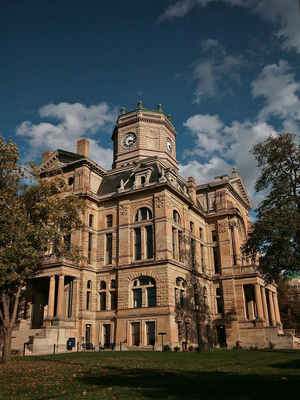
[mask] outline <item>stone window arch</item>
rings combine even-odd
[[[137,212],[135,218],[135,222],[142,223],[142,225],[137,226],[134,230],[134,256],[135,260],[150,259],[154,257],[154,244],[153,246],[154,240],[153,235],[152,212],[149,208],[145,207],[141,207]]]
[[[141,276],[133,280],[131,289],[132,303],[132,308],[151,307],[156,307],[156,283],[155,279],[149,276]]]
[[[149,208],[145,207],[143,207],[139,209],[138,210],[135,217],[135,221],[138,222],[139,222],[152,219],[152,212]]]

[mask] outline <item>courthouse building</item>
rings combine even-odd
[[[33,281],[29,311],[21,315],[13,340],[13,348],[23,348],[23,342],[28,343],[27,347],[32,353],[52,352],[55,344],[56,350],[63,351],[69,338],[74,338],[75,349],[94,346],[120,349],[161,349],[161,341],[172,348],[209,343],[217,346],[249,346],[267,347],[271,343],[283,348],[287,339],[282,330],[278,305],[276,285],[266,283],[257,271],[255,264],[243,257],[241,247],[246,240],[251,224],[248,213],[251,208],[251,203],[241,176],[234,167],[230,175],[217,176],[214,181],[197,185],[194,177],[185,179],[179,175],[176,154],[176,131],[169,116],[164,113],[160,104],[156,110],[145,109],[140,101],[135,109],[128,112],[121,110],[112,134],[113,148],[112,169],[107,170],[89,158],[89,141],[81,138],[77,143],[77,153],[61,150],[43,153],[40,169],[41,178],[63,174],[69,192],[80,196],[85,201],[84,228],[72,234],[71,243],[81,246],[85,260],[79,263],[47,256],[40,273]],[[186,299],[190,286],[202,289],[191,299]],[[188,304],[199,311],[178,312]],[[197,336],[189,327],[197,323]]]

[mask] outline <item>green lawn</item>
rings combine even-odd
[[[300,399],[300,352],[292,351],[216,351],[208,353],[113,352],[65,354],[61,355],[18,358],[6,365],[0,365],[0,399],[33,399],[37,400],[64,399],[193,399],[247,400],[260,399],[266,400],[279,399],[288,400],[288,398]]]

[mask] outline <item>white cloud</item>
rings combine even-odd
[[[277,135],[277,132],[270,125],[265,122],[259,121],[247,121],[243,122],[235,121],[230,125],[226,126],[217,115],[204,115],[198,114],[189,118],[184,125],[193,136],[197,136],[194,150],[188,154],[189,158],[194,158],[186,163],[181,163],[180,168],[181,173],[185,176],[189,176],[194,175],[198,183],[206,183],[213,180],[215,176],[227,174],[230,175],[232,166],[236,166],[246,185],[255,205],[260,199],[260,195],[256,194],[254,188],[258,173],[256,166],[256,161],[249,151],[253,145],[271,135]],[[200,155],[200,159],[194,159]]]
[[[252,84],[252,93],[254,97],[264,96],[265,104],[259,115],[259,120],[267,120],[273,116],[283,119],[286,126],[292,127],[298,131],[300,126],[296,127],[300,122],[300,100],[299,96],[300,92],[300,83],[295,80],[295,76],[289,65],[286,61],[281,60],[278,64],[274,64],[265,66],[257,78]]]
[[[300,54],[300,12],[299,1],[295,0],[217,0],[231,6],[238,6],[248,8],[252,12],[258,15],[264,19],[273,23],[276,30],[276,36],[281,39],[283,48],[288,49],[294,49]],[[183,17],[191,11],[195,6],[205,7],[216,0],[179,0],[169,5],[159,18],[160,21],[173,19],[177,17]]]
[[[88,106],[78,103],[65,103],[49,104],[40,108],[39,112],[40,118],[53,120],[56,122],[42,122],[34,125],[31,121],[23,121],[17,128],[17,134],[29,138],[30,148],[30,159],[34,158],[41,152],[50,149],[50,150],[63,149],[69,151],[76,151],[76,142],[79,138],[87,135],[92,136],[106,129],[111,133],[112,125],[116,118],[116,111],[112,109],[104,102],[96,105]],[[110,166],[112,159],[112,153],[111,149],[103,148],[95,139],[90,139],[91,143],[90,157],[106,169]]]
[[[241,56],[228,55],[225,49],[216,39],[207,39],[201,43],[202,54],[203,54],[200,60],[193,66],[193,78],[196,82],[196,88],[194,93],[195,97],[195,102],[199,103],[204,96],[213,96],[220,92],[219,87],[222,83],[224,87],[225,81],[229,88],[233,81],[239,82],[240,78],[240,69],[246,64]]]

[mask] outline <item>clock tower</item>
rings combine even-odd
[[[121,109],[112,137],[114,143],[113,168],[125,167],[132,164],[147,158],[157,157],[164,163],[167,168],[178,171],[178,167],[176,157],[176,138],[177,134],[169,116],[165,114],[160,103],[155,110],[144,108],[141,101],[139,101],[136,109],[126,113],[125,107]]]

